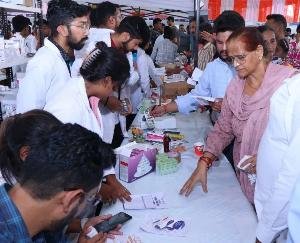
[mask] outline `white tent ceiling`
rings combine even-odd
[[[139,7],[147,9],[155,10],[167,9],[176,10],[180,10],[186,12],[193,11],[194,9],[194,0],[168,0],[170,1],[164,0],[110,0],[110,1],[120,5],[124,5],[128,6]],[[82,2],[97,3],[104,2],[101,0],[78,0],[78,2]]]

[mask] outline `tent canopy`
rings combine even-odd
[[[110,1],[120,5],[123,13],[126,15],[131,15],[136,11],[140,11],[145,17],[162,16],[167,16],[171,15],[175,17],[182,18],[188,18],[194,10],[194,0],[184,0],[186,1],[178,0],[167,1],[157,0],[110,0]],[[103,0],[99,1],[100,0],[81,0],[77,2],[83,3],[98,4],[104,1]]]

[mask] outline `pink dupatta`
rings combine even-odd
[[[238,78],[232,81],[227,90],[227,97],[230,108],[238,120],[246,122],[242,134],[240,153],[240,160],[246,155],[253,155],[257,154],[259,144],[268,121],[270,104],[270,99],[274,93],[281,85],[285,79],[290,77],[297,72],[297,70],[289,67],[270,63],[267,68],[263,81],[260,87],[253,96],[245,96],[243,93],[245,81]],[[251,185],[251,184],[246,173],[241,172],[237,173],[242,189],[249,201],[253,203],[254,190],[255,184]],[[235,161],[236,164],[239,161]]]

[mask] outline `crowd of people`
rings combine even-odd
[[[244,195],[255,210],[258,219],[256,242],[300,242],[299,225],[300,170],[298,161],[300,140],[300,118],[297,108],[300,103],[300,24],[295,35],[287,34],[287,20],[280,14],[269,14],[264,25],[257,27],[245,26],[244,18],[236,11],[225,11],[214,20],[213,24],[202,20],[199,24],[199,43],[195,43],[196,20],[191,18],[187,30],[182,24],[177,29],[173,16],[168,17],[166,27],[159,18],[154,19],[151,30],[142,17],[130,16],[122,18],[120,6],[110,2],[102,2],[93,9],[71,0],[52,0],[48,3],[47,18],[40,25],[39,32],[35,27],[32,35],[30,20],[22,15],[15,16],[12,21],[14,33],[11,38],[19,40],[25,52],[35,54],[27,65],[25,77],[20,83],[17,98],[17,114],[2,122],[0,132],[0,170],[5,183],[0,188],[0,242],[67,242],[70,233],[78,233],[78,242],[103,242],[120,234],[120,226],[108,233],[100,233],[90,239],[86,237],[92,226],[111,217],[111,215],[94,216],[99,210],[99,200],[110,204],[118,201],[131,201],[131,193],[116,178],[114,166],[117,161],[112,149],[120,146],[143,98],[150,97],[150,88],[156,85],[153,81],[157,67],[176,62],[178,55],[184,54],[190,62],[197,55],[198,67],[203,73],[194,89],[168,104],[156,106],[151,112],[156,117],[171,112],[189,113],[196,110],[209,110],[211,120],[214,126],[207,136],[204,154],[199,160],[196,168],[178,193],[189,196],[197,183],[201,184],[204,192],[208,192],[207,172],[223,152],[231,163]],[[195,96],[212,97],[214,102],[199,101]],[[246,170],[237,165],[246,156]]]

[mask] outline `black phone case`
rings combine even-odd
[[[123,212],[121,212],[113,216],[108,220],[104,221],[99,224],[94,226],[95,229],[99,232],[107,233],[108,232],[116,228],[117,225],[122,224],[123,224],[129,220],[133,217]]]

